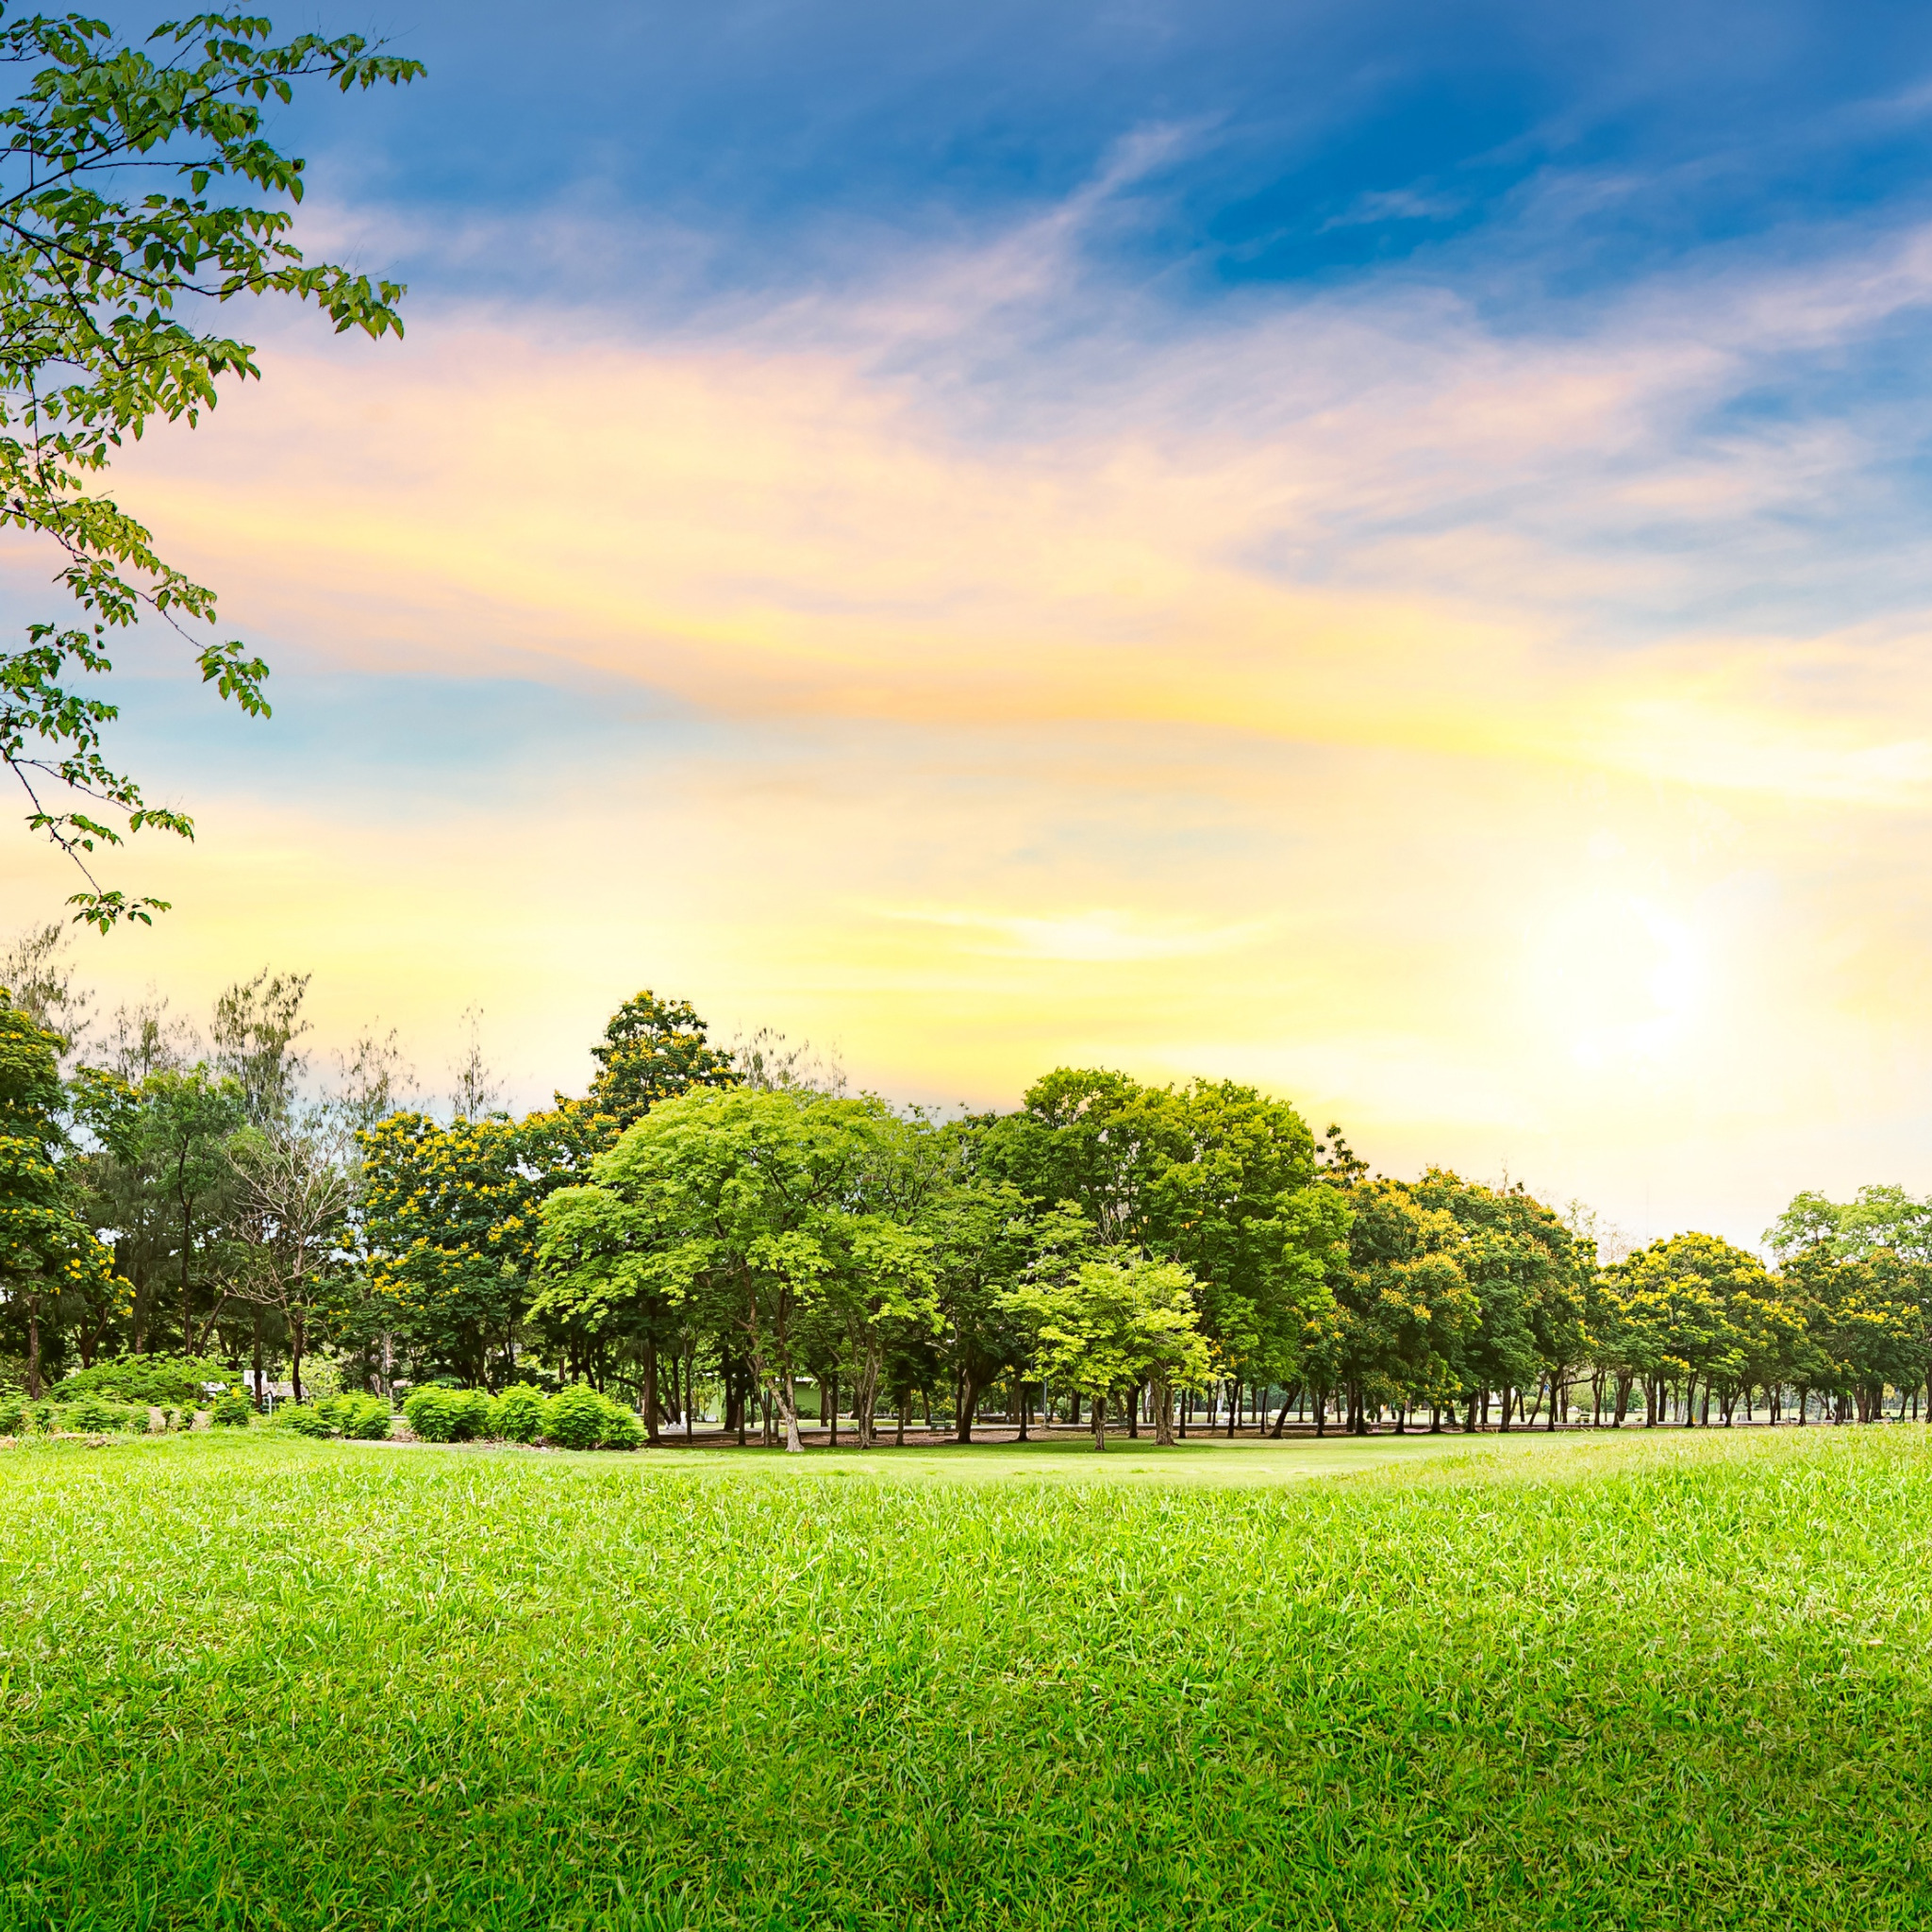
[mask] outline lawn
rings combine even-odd
[[[1932,1907],[1926,1856],[1932,1445],[1922,1430],[1806,1431],[1270,1445],[941,1450],[784,1460],[692,1450],[612,1458],[198,1437],[117,1444],[34,1443],[0,1454],[0,1925],[79,1927],[1000,1926],[1922,1926]]]

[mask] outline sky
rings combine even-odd
[[[1256,1081],[1396,1174],[1434,1162],[1589,1205],[1631,1241],[1698,1226],[1752,1243],[1798,1189],[1932,1188],[1932,14],[1907,6],[1303,4],[719,4],[345,6],[309,25],[371,32],[430,68],[405,92],[300,98],[274,131],[310,162],[303,245],[409,283],[403,342],[334,339],[310,312],[248,311],[265,378],[122,458],[114,489],[274,666],[270,722],[219,705],[169,635],[134,639],[116,671],[120,757],[199,825],[192,847],[145,835],[110,862],[110,882],[174,901],[156,927],[75,942],[106,1008],[157,987],[190,1015],[259,965],[312,973],[318,1069],[370,1022],[400,1029],[427,1094],[446,1091],[466,1008],[517,1108],[583,1086],[604,1017],[640,986],[692,1000],[722,1040],[766,1025],[837,1056],[854,1083],[908,1102],[1006,1106],[1060,1063]],[[0,924],[55,918],[75,881],[21,829],[0,833]],[[17,538],[0,548],[0,617],[57,615],[45,555]]]

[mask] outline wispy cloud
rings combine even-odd
[[[204,430],[134,452],[123,491],[187,563],[227,587],[230,619],[365,690],[515,676],[550,685],[597,723],[575,743],[547,716],[539,801],[525,771],[495,809],[412,791],[392,839],[275,803],[196,751],[176,777],[211,802],[191,870],[158,861],[158,883],[191,908],[152,947],[254,961],[262,920],[393,1012],[392,981],[414,977],[424,1016],[480,998],[530,1045],[530,1092],[633,981],[679,979],[731,1023],[844,1039],[860,1077],[907,1093],[1005,1099],[1044,1063],[1091,1057],[1166,1074],[1244,1070],[1370,1130],[1382,1158],[1520,1159],[1621,1211],[1645,1184],[1735,1201],[1740,1228],[1763,1224],[1766,1189],[1849,1179],[1857,1143],[1822,1135],[1847,1091],[1932,1164],[1932,1126],[1916,1124],[1931,907],[1915,885],[1932,790],[1932,600],[1916,465],[1932,384],[1855,380],[1932,295],[1932,240],[1913,228],[1710,254],[1621,294],[1496,318],[1475,286],[1396,272],[1316,294],[1244,297],[1205,321],[1093,275],[1082,238],[1192,132],[1150,138],[1081,197],[1004,233],[877,263],[848,285],[679,318],[502,307],[431,309],[403,348],[274,346],[268,383],[226,403]],[[647,738],[610,727],[613,691],[666,701]]]

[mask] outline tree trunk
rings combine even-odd
[[[1292,1399],[1291,1392],[1285,1389],[1283,1401],[1271,1432],[1272,1439],[1277,1440],[1281,1438],[1285,1423]]]
[[[291,1386],[294,1402],[299,1405],[303,1400],[301,1377],[301,1362],[303,1351],[303,1318],[297,1309],[288,1309],[287,1313],[291,1357]]]
[[[1094,1391],[1091,1397],[1091,1421],[1095,1441],[1096,1450],[1104,1451],[1106,1446],[1106,1397],[1103,1391]]]
[[[797,1413],[795,1382],[789,1369],[777,1386],[776,1394],[785,1425],[785,1449],[788,1454],[801,1454],[803,1449]]]
[[[1173,1446],[1175,1441],[1173,1391],[1163,1383],[1158,1381],[1154,1384],[1153,1396],[1155,1436],[1157,1446]]]
[[[253,1361],[255,1405],[258,1412],[262,1408],[264,1381],[262,1337],[262,1311],[258,1305],[253,1313]]]
[[[660,1424],[658,1389],[658,1362],[656,1342],[646,1343],[643,1364],[643,1410],[648,1442],[654,1446],[658,1445]]]
[[[1025,1381],[1020,1372],[1015,1373],[1016,1403],[1018,1413],[1018,1425],[1017,1441],[1024,1442],[1028,1441],[1028,1413],[1029,1402]]]
[[[829,1429],[828,1446],[835,1448],[838,1444],[839,1397],[838,1378],[835,1373],[828,1375],[824,1384],[829,1410],[828,1423]]]
[[[962,1366],[956,1377],[956,1401],[955,1438],[961,1443],[970,1443],[977,1407],[984,1390],[970,1372]]]
[[[41,1340],[38,1314],[38,1294],[30,1294],[25,1297],[28,1330],[28,1352],[26,1365],[26,1391],[29,1400],[39,1402],[42,1393],[41,1371]]]
[[[1232,1440],[1236,1434],[1239,1417],[1241,1384],[1238,1377],[1230,1383],[1228,1419],[1226,1432],[1228,1439]]]

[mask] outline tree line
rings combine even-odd
[[[1372,1174],[1334,1125],[1317,1137],[1293,1107],[1232,1079],[1154,1086],[1107,1069],[1056,1069],[1008,1111],[945,1117],[891,1107],[771,1033],[720,1048],[690,1004],[641,991],[606,1024],[589,1090],[515,1118],[499,1107],[474,1027],[446,1108],[412,1104],[400,1043],[371,1029],[319,1084],[305,1048],[307,977],[261,972],[221,994],[204,1038],[153,1000],[94,1024],[48,930],[0,965],[0,1369],[36,1396],[46,1380],[123,1354],[200,1356],[288,1376],[297,1396],[319,1351],[340,1385],[389,1395],[409,1387],[589,1386],[631,1405],[653,1441],[706,1411],[731,1439],[798,1446],[812,1417],[866,1447],[922,1414],[969,1441],[982,1417],[1123,1426],[1166,1442],[1191,1429],[1458,1429],[1872,1419],[1932,1393],[1932,1207],[1895,1188],[1869,1188],[1849,1204],[1803,1193],[1766,1235],[1774,1265],[1707,1234],[1683,1233],[1618,1257],[1600,1254],[1589,1215],[1434,1169],[1408,1182]]]

